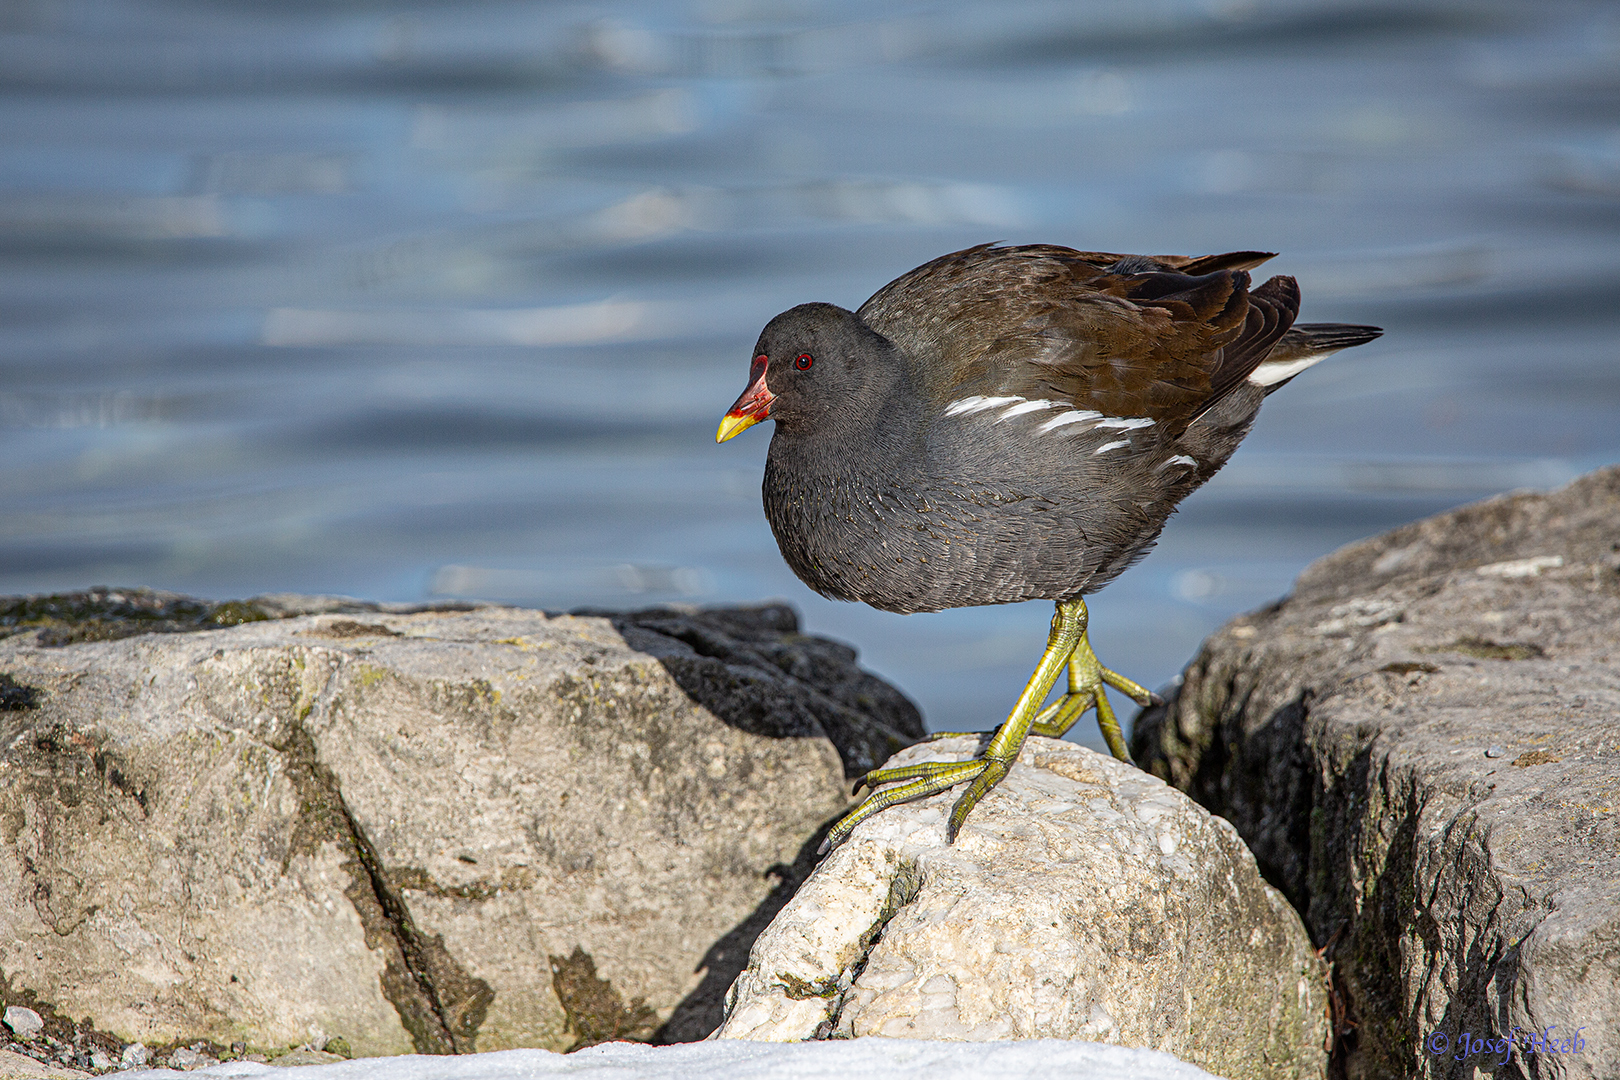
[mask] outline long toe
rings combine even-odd
[[[1099,673],[1102,681],[1131,697],[1139,706],[1164,705],[1164,700],[1161,696],[1124,676],[1108,668],[1099,666]]]
[[[922,778],[930,778],[961,763],[928,762],[919,764],[874,770],[866,774],[856,781],[854,789],[857,793],[862,786],[875,791],[880,785]]]
[[[985,767],[984,759],[976,758],[963,762],[933,762],[878,771],[890,774],[887,778],[878,778],[876,774],[868,774],[867,780],[874,784],[905,780],[900,786],[873,792],[857,807],[834,825],[820,846],[817,854],[823,854],[846,839],[857,825],[869,817],[891,806],[927,797],[977,777]]]
[[[1043,710],[1031,724],[1030,733],[1052,738],[1060,738],[1093,706],[1094,694],[1084,690],[1077,692],[1073,688]]]
[[[987,759],[982,770],[959,798],[953,807],[947,826],[947,843],[953,843],[968,815],[981,799],[1007,775],[1013,763],[1009,760]]]

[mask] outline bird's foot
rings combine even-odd
[[[865,801],[833,827],[819,849],[823,853],[846,839],[860,822],[890,806],[929,796],[963,783],[970,783],[953,807],[946,828],[947,843],[953,842],[969,812],[1010,770],[1038,712],[1057,677],[1084,637],[1088,613],[1082,600],[1060,601],[1053,619],[1046,650],[1008,719],[1001,725],[980,754],[963,762],[930,762],[879,769],[865,775],[857,785],[875,788]],[[899,782],[900,786],[882,791],[874,790],[879,785]]]
[[[820,854],[842,842],[861,821],[889,807],[929,796],[966,782],[982,780],[989,772],[995,775],[964,809],[963,804],[973,789],[964,795],[953,810],[947,832],[947,842],[953,841],[963,819],[973,804],[1010,769],[1012,762],[976,757],[963,762],[932,762],[874,770],[857,781],[856,790],[863,786],[873,788],[872,794],[834,826],[820,847]],[[878,786],[902,781],[901,785],[882,791],[876,790]]]
[[[1131,762],[1120,725],[1107,698],[1105,686],[1111,685],[1144,707],[1163,703],[1163,699],[1139,684],[1101,665],[1090,645],[1087,634],[1083,633],[1068,662],[1069,682],[1067,693],[1037,714],[1030,727],[1031,733],[1059,739],[1090,709],[1096,709],[1099,728],[1112,755],[1122,761]]]

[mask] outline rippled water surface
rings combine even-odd
[[[1304,564],[1347,541],[1516,485],[1551,486],[1620,456],[1620,8],[1613,4],[1312,0],[1134,0],[909,4],[718,0],[684,3],[315,3],[8,0],[0,15],[0,593],[137,584],[223,598],[269,591],[335,592],[391,601],[474,596],[556,608],[788,598],[812,629],[844,638],[920,702],[935,728],[988,727],[1003,715],[1045,639],[1045,603],[901,618],[817,599],[782,566],[757,495],[768,427],[716,447],[714,424],[744,384],[753,338],[776,311],[812,299],[854,306],[889,279],[936,254],[991,239],[1128,252],[1281,251],[1269,269],[1299,277],[1307,320],[1380,323],[1388,336],[1310,371],[1273,398],[1235,461],[1173,520],[1155,554],[1094,600],[1092,633],[1105,661],[1152,684],[1167,681],[1224,617],[1281,594]]]

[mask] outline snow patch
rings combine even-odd
[[[228,1062],[186,1072],[163,1069],[123,1072],[119,1080],[171,1080],[206,1077],[270,1080],[541,1080],[552,1076],[569,1080],[711,1080],[718,1075],[730,1080],[1221,1080],[1163,1052],[1081,1041],[1041,1040],[974,1043],[868,1037],[860,1039],[797,1043],[772,1043],[731,1040],[664,1046],[609,1042],[565,1055],[533,1048],[457,1056],[410,1056],[371,1058],[301,1068],[281,1068],[245,1061]],[[1105,1014],[1094,1017],[1100,1033],[1113,1025]]]

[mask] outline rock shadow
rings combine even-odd
[[[856,651],[833,640],[801,634],[797,614],[784,603],[752,607],[699,608],[659,608],[636,611],[581,609],[570,614],[606,618],[631,647],[656,658],[691,700],[734,728],[767,738],[827,737],[838,751],[848,780],[880,767],[891,755],[927,737],[919,709],[903,693],[858,666]],[[754,910],[706,950],[696,969],[704,977],[648,1040],[656,1045],[701,1041],[723,1021],[727,991],[747,965],[753,944],[814,869],[820,844],[841,814],[828,819],[801,846],[791,864],[776,863],[761,872],[776,883]]]
[[[835,641],[800,633],[797,614],[785,604],[709,609],[654,609],[629,612],[583,609],[572,614],[607,618],[630,646],[657,658],[688,697],[727,724],[755,735],[774,738],[827,737],[837,749],[849,780],[878,767],[896,752],[926,737],[921,712],[903,693],[856,665],[856,651]]]
[[[704,972],[703,981],[676,1006],[670,1017],[653,1035],[649,1042],[662,1045],[700,1041],[708,1037],[723,1021],[727,991],[747,965],[754,942],[788,902],[819,861],[818,849],[838,816],[825,821],[800,848],[792,864],[776,864],[764,870],[764,876],[777,879],[773,889],[748,916],[710,946],[695,969]]]

